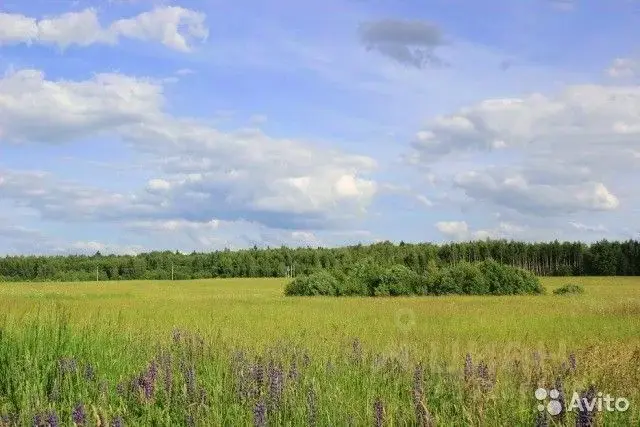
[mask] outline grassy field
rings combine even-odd
[[[602,412],[593,415],[598,425],[640,425],[640,278],[550,278],[542,280],[549,293],[543,296],[371,298],[315,298],[283,297],[284,279],[228,279],[176,282],[24,283],[0,283],[0,424],[40,425],[71,425],[72,420],[89,425],[316,425],[320,426],[417,425],[465,426],[470,425],[575,425],[573,414],[541,420],[534,394],[535,388],[560,386],[569,402],[574,391],[583,392],[591,385],[601,392],[630,400],[627,412]],[[576,296],[555,296],[550,291],[567,282],[583,283],[587,293]]]

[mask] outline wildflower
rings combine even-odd
[[[317,416],[316,397],[315,392],[313,388],[309,388],[307,395],[308,422],[309,427],[315,427],[317,423]]]
[[[33,419],[33,427],[40,427],[44,426],[44,423],[42,414],[36,414]]]
[[[555,388],[559,393],[557,399],[560,404],[561,411],[558,415],[558,419],[559,417],[563,422],[566,417],[566,398],[564,390],[564,386],[561,378],[557,376],[555,384]]]
[[[271,406],[272,411],[278,409],[283,391],[283,375],[281,366],[275,366],[272,361],[269,366],[269,370],[268,374],[269,378],[269,399]]]
[[[121,382],[119,383],[118,383],[116,387],[116,391],[120,396],[124,396],[126,393],[125,384]]]
[[[124,422],[122,417],[120,416],[116,416],[111,422],[111,427],[124,427]]]
[[[196,388],[196,374],[195,369],[192,365],[187,368],[183,369],[183,375],[184,379],[187,389],[188,395],[193,398],[195,396]]]
[[[58,427],[60,424],[59,418],[55,411],[50,411],[47,415],[46,420],[47,425],[48,423],[48,427]]]
[[[58,363],[60,374],[62,375],[75,373],[77,369],[77,361],[73,358],[68,358],[64,357],[59,359]]]
[[[579,409],[579,411],[576,417],[576,427],[593,427],[595,424],[595,414],[587,409],[585,404],[583,408]],[[596,392],[595,388],[592,384],[588,390],[582,393],[580,397],[581,401],[585,400],[591,402],[596,396]]]
[[[469,382],[472,379],[473,375],[473,364],[471,355],[467,352],[465,359],[464,374],[464,378],[465,382]]]
[[[89,381],[93,381],[95,378],[95,372],[94,368],[91,364],[87,364],[85,367],[85,379]]]
[[[292,361],[288,376],[290,380],[295,380],[297,379],[299,374],[298,371],[297,365],[295,361]]]
[[[173,336],[173,340],[175,344],[179,344],[181,340],[181,335],[182,337],[181,331],[178,329],[174,329],[172,334]]]
[[[569,366],[571,371],[574,372],[576,371],[577,365],[576,357],[574,353],[571,353],[569,356]]]
[[[72,419],[75,424],[79,426],[84,426],[86,421],[86,414],[84,406],[81,402],[80,402],[75,405],[75,406],[72,412]]]
[[[374,403],[374,425],[377,427],[381,427],[383,426],[384,416],[384,407],[382,402],[378,397]]]
[[[262,387],[264,383],[264,369],[260,362],[257,362],[255,366],[254,364],[253,371],[253,375],[259,390],[263,388]]]
[[[254,426],[257,427],[265,427],[266,425],[266,407],[263,401],[258,401],[260,402],[257,402],[254,408]]]
[[[539,411],[537,415],[534,426],[537,427],[548,427],[549,425],[549,420],[547,416],[547,411]]]

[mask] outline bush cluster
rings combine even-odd
[[[553,291],[553,294],[558,295],[578,294],[582,294],[585,292],[583,287],[581,285],[575,284],[567,284]]]
[[[357,264],[345,272],[333,272],[321,269],[307,275],[297,277],[286,286],[285,294],[291,296],[391,296],[424,295],[495,295],[540,294],[545,292],[536,275],[526,270],[509,266],[490,260],[475,263],[463,262],[437,269],[431,268],[422,275],[402,265],[395,265],[385,268],[371,260],[366,260]]]

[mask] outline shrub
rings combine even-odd
[[[337,272],[331,273],[326,270],[319,270],[309,275],[297,277],[285,287],[285,295],[373,296],[432,295],[464,294],[469,295],[479,295],[538,294],[545,292],[536,275],[526,270],[500,264],[492,260],[476,263],[463,262],[437,270],[430,268],[426,275],[421,275],[403,265],[395,265],[388,268],[383,268],[373,260],[369,259],[356,264],[347,272]]]
[[[458,294],[487,294],[489,289],[486,277],[483,274],[477,264],[472,264],[467,262],[464,262],[444,268],[438,273],[433,281],[429,290],[431,294],[437,295]]]
[[[285,287],[285,295],[312,296],[333,296],[338,294],[339,284],[336,278],[328,271],[319,270],[307,276],[301,276],[297,277]]]
[[[583,286],[576,284],[567,284],[553,291],[553,294],[558,295],[581,294],[585,293]]]
[[[389,295],[394,296],[415,294],[419,284],[419,280],[420,276],[414,271],[403,265],[395,265],[388,268],[381,274],[379,282],[375,292],[376,295]]]

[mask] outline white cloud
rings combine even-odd
[[[444,235],[447,239],[457,241],[482,240],[490,239],[494,240],[501,239],[522,239],[531,238],[532,236],[528,227],[521,226],[510,222],[500,222],[495,227],[483,229],[478,229],[474,230],[468,225],[466,221],[450,221],[448,222],[440,222],[436,223],[436,227],[440,233]],[[534,239],[542,236],[533,234]]]
[[[109,206],[111,211],[138,216],[143,214],[185,217],[200,220],[212,217],[222,217],[229,220],[246,219],[280,227],[304,226],[323,227],[330,223],[337,226],[342,221],[364,213],[377,192],[377,183],[366,176],[376,168],[376,162],[367,157],[320,149],[303,141],[273,138],[256,129],[242,129],[231,132],[223,132],[195,120],[170,116],[163,111],[164,100],[162,83],[115,74],[102,74],[81,82],[47,81],[42,73],[34,70],[22,70],[0,78],[0,127],[4,141],[19,143],[31,142],[58,143],[102,134],[120,137],[153,163],[146,165],[159,173],[147,183],[146,190],[125,194],[89,190],[70,182],[53,188],[51,177],[24,176],[7,171],[4,178],[11,179],[10,185],[4,186],[4,196],[16,198],[48,215],[61,215],[68,210],[71,217],[109,217],[99,209]]]
[[[607,70],[608,75],[613,78],[629,78],[637,76],[640,72],[640,60],[632,58],[616,58],[611,65]]]
[[[594,225],[587,225],[579,222],[571,221],[568,223],[574,228],[581,231],[590,232],[606,232],[608,231],[606,227],[605,228],[602,224]]]
[[[467,238],[469,234],[469,230],[468,225],[465,221],[444,221],[436,223],[436,228],[443,234],[447,237],[456,240],[462,240]]]
[[[205,14],[177,6],[159,6],[150,11],[142,13],[134,17],[114,21],[106,28],[100,24],[96,10],[91,8],[78,12],[70,12],[56,16],[39,19],[18,14],[0,13],[0,45],[25,43],[32,44],[54,45],[64,49],[72,45],[85,46],[98,43],[115,44],[121,38],[158,42],[172,49],[183,51],[190,51],[194,41],[202,41],[208,37],[208,30],[205,23]]]
[[[429,173],[437,172],[452,179],[455,186],[477,203],[488,202],[533,215],[559,215],[584,211],[609,211],[618,209],[626,201],[617,196],[625,189],[621,182],[632,182],[639,178],[640,163],[635,155],[640,135],[640,86],[608,86],[587,85],[569,87],[554,96],[535,94],[522,98],[487,100],[449,115],[437,117],[428,126],[417,133],[410,161]],[[634,199],[635,195],[627,194],[626,198]]]
[[[151,115],[159,113],[163,103],[162,87],[148,80],[129,77],[119,74],[98,74],[89,80],[78,82],[60,80],[56,81],[47,80],[41,71],[25,69],[9,73],[0,79],[0,132],[5,140],[16,142],[35,141],[51,143],[66,142],[73,139],[115,129],[123,125],[138,122]]]

